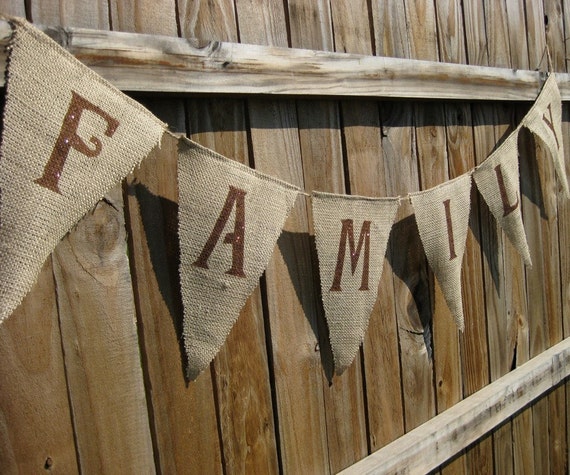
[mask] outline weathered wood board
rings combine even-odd
[[[92,210],[57,247],[23,305],[0,328],[0,465],[5,473],[116,473],[329,473],[367,468],[449,473],[567,473],[570,406],[567,339],[570,334],[570,205],[562,197],[548,151],[526,131],[519,139],[522,213],[534,265],[527,269],[474,188],[462,274],[465,332],[458,332],[423,251],[411,206],[404,198],[390,238],[378,297],[364,342],[352,365],[341,375],[334,374],[326,320],[322,306],[310,198],[301,194],[274,251],[273,258],[217,357],[198,379],[187,382],[181,337],[183,317],[178,275],[177,206],[177,139],[169,134],[147,160]],[[176,131],[228,157],[310,191],[316,190],[371,196],[406,196],[466,173],[482,161],[522,118],[538,91],[548,65],[546,45],[565,101],[570,99],[566,44],[570,21],[570,1],[499,0],[343,1],[164,0],[156,1],[1,0],[0,13],[25,17],[46,29],[83,62],[133,96]],[[7,22],[0,21],[0,44],[5,45],[11,33]],[[563,129],[568,139],[570,113],[564,104]],[[570,145],[565,142],[567,172],[570,168]]]

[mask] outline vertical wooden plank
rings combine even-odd
[[[563,280],[560,274],[560,266],[562,257],[560,253],[559,208],[561,203],[565,200],[560,193],[555,174],[551,171],[552,160],[548,159],[549,151],[543,154],[537,151],[538,160],[543,189],[543,193],[547,196],[545,200],[546,218],[542,220],[543,263],[546,274],[545,278],[541,283],[544,287],[544,308],[548,313],[548,323],[547,348],[563,339],[563,305],[560,292]],[[553,473],[568,471],[568,449],[566,431],[565,414],[567,410],[565,388],[561,386],[553,391],[548,397],[549,413],[548,418],[550,468]],[[546,41],[548,45],[552,60],[553,71],[566,71],[567,57],[567,51],[566,46],[567,38],[565,34],[563,13],[564,9],[563,0],[544,2]]]
[[[368,453],[361,362],[358,354],[351,366],[341,375],[332,375],[332,362],[331,353],[328,347],[328,332],[320,301],[317,307],[320,338],[321,357],[324,365],[323,385],[327,427],[327,435],[330,471],[335,473],[361,459]],[[340,193],[345,193],[345,185],[338,104],[330,101],[301,101],[297,101],[301,152],[303,166],[305,189],[310,190],[319,190]],[[292,47],[332,50],[333,40],[332,25],[338,26],[339,22],[331,20],[331,10],[328,2],[309,2],[305,0],[297,0],[288,3]],[[314,240],[314,230],[312,225],[311,212],[309,207],[309,233]],[[316,278],[318,275],[318,266],[316,261],[314,267]],[[315,278],[315,289],[320,287],[319,281]],[[348,21],[345,16],[341,25],[345,25]],[[332,17],[339,2],[335,2]],[[340,44],[336,41],[337,49]]]
[[[411,430],[435,414],[431,352],[431,311],[425,259],[410,206],[406,201],[402,202],[390,239],[388,256],[394,275],[393,281],[400,350],[400,358],[404,412],[404,430]],[[386,193],[390,196],[400,196],[419,189],[419,175],[413,127],[414,117],[411,105],[385,103],[380,110],[383,135],[382,147],[387,183]],[[384,2],[384,9],[373,10],[375,39],[382,39],[377,46],[377,54],[391,56],[401,53],[410,54],[410,43],[407,33],[406,11],[398,1]],[[407,253],[400,252],[403,247]]]
[[[219,411],[221,437],[226,471],[234,473],[277,473],[278,464],[268,364],[266,350],[261,294],[259,286],[246,303],[224,346],[214,361],[214,370]],[[188,103],[190,131],[192,139],[220,153],[243,163],[248,163],[248,149],[245,124],[244,103],[239,101],[217,99],[213,101],[205,100],[193,100]]]
[[[495,380],[512,369],[516,349],[518,329],[518,316],[526,314],[524,295],[524,269],[520,256],[499,228],[499,243],[502,252],[503,282],[501,300],[502,307],[497,320],[488,321],[489,329],[491,379]],[[487,36],[489,43],[489,61],[491,66],[506,67],[513,66],[517,59],[516,55],[511,51],[509,39],[509,17],[505,3],[497,5],[497,2],[485,1],[485,11],[487,30]],[[504,473],[514,473],[512,424],[508,423],[498,428],[494,433],[495,461],[495,468]],[[512,114],[512,109],[499,106],[496,111],[495,142],[499,142],[510,130],[510,126],[515,119]]]
[[[432,362],[435,381],[435,397],[436,411],[441,412],[461,399],[461,380],[458,332],[438,282],[430,271],[429,278],[433,350]],[[446,147],[446,132],[443,106],[435,104],[417,104],[414,112],[421,189],[428,189],[447,181],[449,177]],[[409,39],[413,58],[435,61],[439,60],[435,9],[434,3],[430,1],[421,2],[405,2]],[[457,473],[464,471],[464,459],[458,458],[447,470]]]
[[[178,273],[179,255],[177,228],[178,191],[177,180],[177,140],[165,134],[161,147],[148,157],[127,181],[126,200],[129,231],[129,252],[133,277],[148,399],[151,404],[151,424],[157,469],[162,473],[222,473],[221,451],[218,434],[218,427],[212,378],[208,371],[203,374],[195,381],[188,384],[185,380],[186,359],[182,343],[182,312]],[[185,114],[180,100],[145,102],[146,106],[177,130],[185,130]]]
[[[521,68],[537,68],[543,58],[545,42],[543,21],[544,15],[541,2],[527,2],[518,2],[517,7],[526,14],[526,24],[520,20],[520,16],[507,1],[509,28],[513,66]],[[529,408],[513,419],[513,449],[514,469],[515,473],[535,473],[533,425],[533,409]],[[525,312],[515,316],[517,327],[516,361],[514,362],[517,366],[527,361],[530,357],[530,338],[529,315],[530,307]],[[525,173],[533,173],[525,164],[529,159],[534,161],[533,145],[530,141],[527,132],[520,135],[519,149],[521,176],[524,184]],[[521,197],[521,203],[525,228],[533,228],[536,224],[536,218],[530,209],[535,206],[525,194],[522,186],[523,193]],[[526,293],[526,301],[529,302],[532,297],[533,290],[527,280]],[[520,53],[525,53],[524,48],[515,48],[515,42],[527,46],[527,58]],[[522,111],[518,114],[517,121],[521,119],[528,108],[524,107]],[[527,40],[523,41],[524,36]]]
[[[48,259],[35,284],[22,303],[10,317],[0,325],[0,426],[0,465],[2,473],[8,474],[29,473],[39,473],[45,470],[61,474],[78,472],[76,454],[63,359],[51,259]]]
[[[276,400],[281,461],[281,469],[286,473],[328,473],[330,469],[328,462],[326,425],[320,357],[317,344],[316,295],[313,278],[314,272],[311,260],[311,247],[308,232],[307,199],[300,195],[279,240],[277,249],[266,271],[267,305]],[[297,120],[293,102],[256,99],[247,101],[255,168],[304,188]],[[237,0],[236,7],[240,40],[245,43],[266,44],[280,46],[288,46],[285,16],[282,2],[275,1],[260,3],[249,0]]]
[[[564,337],[570,336],[570,200],[561,199],[558,204],[559,222],[559,241],[561,272],[561,286],[562,304]],[[570,130],[570,107],[567,103],[563,103],[562,128],[564,140],[565,160],[567,177],[570,175]],[[570,382],[566,382],[566,450],[567,454],[570,449]],[[566,0],[563,2],[564,18],[564,30],[565,38],[570,31],[570,3]],[[567,72],[569,63],[568,57],[569,51],[566,47],[566,59],[563,70]],[[570,461],[567,456],[567,465],[570,466]]]
[[[543,29],[539,27],[538,20],[543,12],[539,2],[535,2],[531,5],[520,0],[516,2],[505,2],[507,13],[508,29],[510,45],[510,63],[513,68],[529,69],[531,60],[538,64],[537,57],[538,50],[544,48],[544,36]],[[510,247],[510,254],[518,272],[514,274],[513,287],[518,294],[517,298],[520,303],[513,309],[514,313],[513,325],[516,329],[516,342],[513,366],[522,364],[530,358],[529,310],[527,306],[529,300],[529,283],[524,289],[525,277],[524,270],[519,274],[518,270],[522,265],[515,251]],[[515,473],[534,473],[536,468],[534,459],[532,410],[528,409],[513,418],[512,427],[513,449],[513,468]],[[521,204],[525,226],[532,225],[533,217],[527,215],[525,211],[530,204],[522,195]],[[520,144],[521,149],[520,156],[524,161],[524,155],[528,153],[529,144],[522,136]],[[522,113],[515,118],[517,122],[522,119]],[[520,166],[521,174],[524,175],[523,166]]]
[[[175,0],[162,0],[158,1],[152,0],[107,0],[109,4],[108,8],[111,16],[111,26],[113,30],[118,31],[133,32],[174,36],[178,36],[178,30]]]
[[[213,40],[233,42],[238,42],[237,30],[235,14],[235,9],[233,0],[221,0],[214,2],[206,0],[178,0],[178,14],[181,33],[181,36],[187,38],[196,38],[202,40]]]
[[[393,371],[400,381],[395,383],[392,388],[375,392],[383,402],[379,408],[387,408],[385,412],[379,410],[375,419],[373,410],[369,414],[371,448],[384,446],[405,431],[411,429],[407,406],[415,404],[407,399],[405,390],[414,380],[414,372],[421,372],[421,368],[414,367],[418,360],[422,365],[428,358],[422,335],[424,331],[414,296],[422,296],[421,276],[416,270],[409,272],[418,258],[417,253],[407,255],[403,258],[403,253],[399,253],[396,244],[412,249],[419,244],[417,231],[413,231],[413,223],[408,206],[404,205],[400,209],[393,227],[387,251],[388,266],[384,269],[381,286],[389,297],[385,307],[389,317],[382,316],[382,320],[395,317],[395,328],[388,324],[385,336],[390,342],[394,337],[398,344],[399,372]],[[379,173],[385,180],[385,195],[396,196],[417,189],[418,179],[417,164],[413,159],[415,146],[411,126],[413,122],[411,105],[404,103],[397,107],[390,103],[384,103],[379,105],[382,136],[381,146],[383,169]],[[410,57],[410,50],[407,38],[404,4],[396,1],[383,2],[372,2],[375,48],[375,54],[398,57]],[[369,370],[376,366],[365,361],[367,381],[383,381],[374,377],[375,373]],[[367,341],[365,355],[374,358]],[[391,357],[386,358],[386,363],[392,362],[395,355],[393,347]],[[369,401],[370,407],[377,398],[373,397]],[[408,317],[408,309],[416,314]],[[380,350],[378,346],[374,346],[376,355]],[[378,358],[378,362],[385,362],[384,358]],[[378,340],[382,342],[382,334]]]
[[[479,197],[474,188],[471,195],[471,213],[462,272],[462,288],[464,305],[465,331],[461,337],[462,375],[465,398],[489,383],[488,359],[486,338],[487,330],[484,307],[481,250],[478,243],[481,239],[479,211]],[[455,178],[475,168],[475,156],[473,130],[473,121],[470,104],[445,104],[447,139],[447,148],[450,178]],[[436,9],[441,60],[450,62],[467,63],[463,13],[460,3],[455,0],[447,2],[438,2]],[[491,451],[484,455],[482,450],[477,454],[487,459],[492,459]],[[485,466],[485,462],[477,462],[473,459],[474,466]]]
[[[153,450],[142,374],[129,265],[126,253],[126,239],[120,185],[103,200],[97,204],[64,239],[52,254],[65,365],[80,471],[96,471],[114,470],[154,473]],[[32,2],[33,21],[47,24],[99,28],[108,27],[106,2],[100,1],[73,9],[64,4],[59,10],[59,19],[51,16],[54,5],[48,0]]]
[[[53,259],[66,369],[80,464],[83,471],[108,472],[116,470],[121,472],[154,473],[154,462],[135,322],[135,312],[126,249],[126,238],[123,217],[116,209],[122,209],[121,191],[119,187],[91,211],[60,244],[53,253]]]
[[[142,338],[149,398],[152,402],[152,425],[157,463],[162,473],[221,473],[223,469],[222,451],[214,381],[211,372],[205,372],[195,381],[187,383],[184,378],[186,361],[182,341],[182,313],[178,274],[179,254],[177,238],[177,214],[178,190],[176,178],[177,141],[165,137],[164,148],[152,159],[148,159],[134,175],[127,188],[129,217],[131,229],[132,263]],[[114,30],[170,35],[176,35],[178,20],[175,1],[165,0],[161,2],[110,2]],[[184,100],[151,101],[148,106],[176,131],[187,133]]]
[[[492,381],[509,371],[512,363],[517,331],[512,310],[524,313],[515,308],[520,302],[511,302],[511,296],[520,294],[509,292],[512,282],[522,278],[521,268],[505,270],[511,260],[509,253],[515,252],[503,244],[502,233],[485,205],[481,210],[481,246],[484,257],[483,276],[485,289],[488,332],[490,374]],[[464,4],[464,12],[467,32],[469,32],[467,47],[468,56],[473,65],[473,59],[484,61],[486,65],[508,67],[510,63],[507,22],[505,18],[506,10],[504,5],[485,1]],[[491,151],[506,132],[510,121],[499,107],[487,105],[474,105],[475,140],[476,162],[480,163]],[[493,438],[495,469],[505,473],[512,473],[513,469],[511,424],[507,423],[495,431]]]
[[[426,303],[430,306],[425,315],[427,325],[431,325],[431,343],[433,353],[428,374],[432,375],[431,385],[426,381],[424,392],[430,393],[434,392],[433,382],[435,378],[436,394],[432,396],[433,401],[419,417],[426,420],[457,398],[453,385],[460,381],[457,331],[438,283],[430,270],[426,284],[430,294]],[[441,106],[429,104],[416,104],[414,108],[415,133],[416,137],[416,152],[418,163],[421,189],[428,189],[447,180],[447,162],[443,113]],[[414,59],[438,60],[435,13],[433,3],[429,1],[422,2],[405,2],[405,10],[408,23],[408,38],[411,54]]]
[[[394,293],[390,266],[386,262],[379,287],[379,297],[371,315],[363,346],[365,386],[368,415],[368,442],[372,452],[401,435],[404,431],[397,330],[394,306]],[[352,194],[367,196],[386,196],[381,127],[378,103],[374,101],[345,101],[341,102],[345,156],[349,178],[348,188]],[[350,2],[345,1],[331,3],[336,51],[371,55],[375,49],[373,23],[367,14],[368,10],[366,2]]]
[[[471,194],[471,207],[469,226],[461,275],[465,328],[456,345],[452,338],[451,343],[457,350],[444,358],[456,358],[461,367],[450,365],[446,366],[462,375],[457,379],[462,385],[447,382],[447,390],[443,393],[437,384],[438,409],[447,408],[481,388],[489,382],[486,334],[485,305],[481,264],[479,213],[479,203],[477,191],[473,187]],[[444,108],[445,114],[449,178],[455,178],[473,169],[475,164],[471,109],[468,104],[445,104]],[[463,13],[461,3],[455,0],[436,2],[436,16],[440,59],[445,62],[466,63],[467,59]],[[492,449],[488,439],[479,443],[476,449],[472,450],[464,457],[451,462],[444,471],[470,471],[472,466],[482,470],[492,462]],[[445,375],[453,380],[455,374],[451,372]]]
[[[356,357],[354,362],[341,376],[333,375],[332,354],[328,345],[328,332],[321,304],[317,304],[321,357],[324,366],[323,385],[327,427],[327,438],[330,470],[334,473],[350,465],[366,455],[367,449],[360,358]],[[305,189],[310,190],[318,190],[339,193],[346,193],[340,129],[340,115],[337,103],[324,101],[301,101],[297,102],[301,153],[303,166]],[[291,47],[333,51],[334,47],[331,7],[327,1],[309,2],[303,0],[288,2],[288,14],[290,21]],[[309,234],[314,241],[314,233],[311,208],[309,206]],[[317,260],[313,260],[315,273],[318,268]],[[320,284],[319,280],[315,279],[316,289]]]
[[[26,18],[26,9],[24,0],[4,0],[1,7],[2,13],[6,15],[17,16],[17,17]]]
[[[107,2],[101,0],[97,1],[85,0],[30,0],[31,21],[51,26],[80,27],[106,30],[110,28]]]
[[[261,292],[258,287],[248,300],[226,342],[214,362],[214,367],[221,437],[225,467],[227,472],[273,473],[278,471],[278,462],[271,394],[271,385],[266,348]],[[192,139],[242,163],[249,164],[250,151],[247,141],[247,127],[244,101],[215,99],[211,100],[193,100],[188,103],[188,121]],[[213,4],[205,2],[186,3],[183,7],[181,21],[186,27],[185,33],[200,40],[212,40],[231,41],[238,36],[233,2],[226,1]]]
[[[77,459],[62,350],[51,258],[44,265],[35,284],[22,303],[7,320],[0,325],[0,416],[0,466],[5,474],[34,473],[49,469],[56,473],[74,473],[78,471]],[[4,14],[26,17],[25,1],[7,0],[2,7]]]

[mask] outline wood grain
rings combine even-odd
[[[278,471],[278,456],[275,429],[275,419],[272,405],[271,384],[265,337],[265,330],[261,291],[258,287],[249,298],[227,340],[214,362],[215,387],[220,423],[220,431],[225,467],[234,467],[236,471],[244,473],[274,473]],[[198,99],[187,102],[187,119],[191,138],[202,144],[242,163],[249,164],[250,150],[247,139],[246,109],[243,100]],[[237,28],[233,3],[227,1],[214,4],[203,2],[187,3],[181,12],[180,23],[186,25],[186,33],[203,40],[221,39],[226,40],[237,37]]]
[[[463,398],[464,379],[462,370],[464,357],[461,350],[461,336],[454,322],[438,282],[435,289],[434,323],[433,321],[437,412],[439,413],[451,407]],[[432,152],[428,151],[424,156],[424,161],[431,161],[429,157],[438,157],[436,164],[443,157],[444,162],[439,165],[437,171],[433,165],[427,167],[428,173],[422,173],[425,186],[434,186],[456,176],[457,171],[465,165],[464,159],[473,164],[472,148],[472,132],[464,127],[457,127],[456,112],[459,107],[445,104],[440,108],[435,108],[435,121],[442,120],[441,133],[427,135],[429,146],[436,149]],[[453,1],[447,2],[435,2],[428,7],[425,14],[430,16],[437,25],[437,43],[432,46],[435,51],[431,53],[433,59],[461,63],[465,62],[465,50],[464,43],[458,39],[463,37],[463,20],[460,3]],[[467,472],[467,457],[459,456],[442,469],[442,474],[458,474]],[[466,267],[469,251],[468,246],[473,244],[473,237],[466,242],[465,253],[462,257],[462,290],[469,288],[471,282],[465,282],[465,274],[478,270]],[[461,150],[461,157],[451,155],[447,143],[452,143],[449,137],[455,137],[461,144],[465,143],[466,150]],[[477,317],[464,302],[464,321],[468,318],[473,319]],[[467,116],[467,120],[471,120],[469,109],[463,106],[462,110]],[[442,134],[442,144],[438,147],[437,140]],[[457,162],[461,163],[457,166],[452,166]],[[426,132],[430,129],[429,123]]]
[[[323,367],[323,387],[326,418],[328,454],[330,470],[335,473],[368,455],[362,373],[359,353],[355,358],[352,365],[340,375],[332,373],[333,367],[332,355],[328,341],[328,330],[322,305],[319,300],[317,307],[317,318],[321,359]],[[313,101],[297,101],[297,110],[299,125],[299,132],[305,188],[340,193],[346,193],[340,124],[341,118],[338,104],[332,101]],[[312,2],[302,0],[289,3],[289,17],[298,19],[290,28],[292,39],[292,46],[319,49],[332,48],[333,43],[338,46],[338,41],[333,41],[334,7],[332,15],[328,2]],[[320,299],[320,282],[318,278],[316,255],[313,254],[315,277],[316,298]],[[310,237],[314,240],[314,230],[312,222],[312,210],[308,206]],[[328,23],[314,21],[321,18],[326,19]]]
[[[52,255],[67,383],[80,471],[100,472],[113,470],[153,473],[155,468],[136,326],[134,301],[126,251],[126,239],[120,186],[108,192],[107,199],[98,203],[61,242]],[[61,3],[57,25],[73,25],[95,27],[108,27],[106,2],[92,2],[83,9],[80,3]],[[32,2],[33,21],[50,22],[53,3],[48,0]],[[91,16],[84,16],[85,11],[92,12]]]
[[[528,2],[525,6],[527,28],[520,20],[512,21],[512,17],[516,18],[516,12],[512,12],[508,15],[509,23],[509,34],[511,41],[511,49],[519,67],[527,67],[530,63],[539,67],[542,59],[542,67],[546,66],[545,48],[544,19],[544,12],[541,2],[532,2],[532,6]],[[540,440],[535,441],[533,431],[533,415],[534,409],[527,409],[513,419],[513,468],[516,473],[535,473],[540,465],[535,465],[535,453],[534,446],[543,444]],[[530,314],[531,308],[527,306],[526,312],[514,316],[517,322],[516,349],[516,365],[518,366],[530,359],[530,339],[533,332],[529,324],[533,319]],[[534,163],[536,158],[533,152],[534,144],[530,139],[529,134],[523,131],[520,138],[520,164],[521,178],[523,183],[535,173],[536,167],[527,165]],[[538,208],[537,204],[532,203],[531,193],[525,192],[526,186],[521,186],[521,205],[526,229],[532,229],[540,225],[540,219],[536,212]],[[524,56],[516,57],[518,49],[513,49],[512,45],[514,41],[527,45],[528,60]],[[526,294],[532,291],[530,281],[526,278]],[[521,119],[527,108],[522,107],[519,111],[517,120]],[[525,42],[521,37],[526,37],[525,30],[528,29],[528,38]],[[539,432],[543,426],[537,421]]]
[[[51,258],[44,265],[36,283],[21,305],[0,327],[0,446],[0,465],[4,474],[39,473],[48,469],[54,473],[65,474],[78,472],[73,427],[71,418],[62,350],[54,281],[52,271]]]
[[[56,26],[87,28],[92,28],[102,30],[108,30],[110,27],[107,3],[103,1],[79,0],[34,0],[29,2],[30,21],[47,25]]]
[[[261,295],[259,286],[247,301],[224,346],[214,361],[214,369],[223,453],[226,467],[233,467],[239,473],[277,473],[278,466],[269,372],[265,341],[265,331]],[[192,139],[224,155],[247,164],[249,155],[245,126],[245,106],[242,101],[226,100],[193,100],[188,103],[188,119]]]
[[[205,372],[194,382],[187,384],[184,377],[186,361],[181,339],[182,331],[182,312],[178,273],[177,210],[178,196],[177,181],[177,140],[166,134],[160,149],[155,151],[127,181],[126,192],[127,215],[130,232],[129,248],[139,323],[141,350],[143,357],[148,398],[151,408],[153,441],[157,455],[157,468],[163,473],[222,473],[222,460],[212,379],[210,372]],[[184,112],[178,104],[165,102],[158,105],[170,111],[169,120],[175,124],[184,123]],[[151,103],[153,109],[158,107]]]
[[[280,445],[280,469],[287,473],[329,473],[326,420],[324,402],[322,370],[318,343],[317,304],[317,293],[313,277],[317,271],[312,264],[306,199],[300,196],[286,223],[273,256],[266,270],[266,288],[268,337],[272,340],[270,345]],[[256,169],[285,180],[303,188],[304,184],[296,108],[292,102],[255,99],[247,102],[254,165]],[[284,46],[288,44],[283,3],[278,1],[265,2],[261,5],[254,1],[244,0],[236,3],[239,34],[242,42]]]
[[[570,205],[561,197],[548,152],[524,133],[520,141],[523,214],[535,267],[527,270],[475,191],[462,276],[466,330],[458,336],[437,283],[428,272],[410,207],[405,202],[393,229],[378,298],[361,353],[344,375],[332,377],[323,318],[308,199],[300,197],[268,269],[208,372],[190,384],[184,380],[177,246],[176,141],[170,136],[124,187],[129,245],[126,253],[120,197],[107,197],[58,248],[22,307],[0,329],[0,465],[6,473],[121,471],[173,473],[334,473],[425,422],[437,433],[412,440],[406,436],[389,446],[383,469],[405,444],[403,464],[454,473],[566,473],[568,469],[570,382],[548,389],[569,366],[566,350],[545,366],[538,364],[522,379],[512,379],[531,357],[542,358],[570,329]],[[570,75],[566,74],[570,1],[498,0],[315,1],[200,0],[4,1],[0,9],[53,27],[48,31],[88,65],[125,90],[144,91],[137,99],[177,130],[227,156],[303,187],[371,196],[403,195],[465,173],[481,162],[528,109],[528,104],[500,104],[496,101],[531,101],[536,97],[549,46],[564,100],[570,100]],[[563,130],[567,142],[570,113],[565,104]],[[441,103],[412,101],[418,98],[470,101]],[[11,28],[0,20],[0,35],[5,43]],[[473,437],[480,437],[464,456],[457,456]],[[463,409],[466,419],[440,420]],[[567,169],[570,173],[570,145],[566,144]],[[377,103],[376,98],[411,98]],[[543,396],[529,405],[535,391]]]
[[[126,237],[122,215],[116,211],[123,208],[120,187],[94,208],[58,246],[53,254],[53,262],[65,364],[79,458],[82,470],[101,472],[115,470],[142,473],[154,473],[153,451],[141,367],[131,282],[126,253]]]
[[[547,348],[563,338],[562,302],[560,292],[561,286],[560,263],[560,243],[558,205],[565,200],[560,196],[555,176],[551,173],[552,160],[541,160],[540,156],[548,157],[550,153],[542,154],[537,149],[537,159],[539,164],[542,189],[545,196],[545,215],[541,223],[541,229],[543,249],[543,256],[544,270],[547,274],[541,284],[544,290],[542,297],[543,301],[543,307],[557,313],[557,317],[552,316],[547,319]],[[548,451],[550,470],[556,472],[568,470],[568,450],[566,434],[565,414],[567,410],[565,388],[560,387],[554,389],[548,397],[548,428],[549,434]],[[566,49],[566,39],[563,20],[563,5],[561,1],[544,3],[546,40],[552,61],[552,67],[554,71],[565,71],[567,58]],[[542,272],[539,267],[536,272]]]
[[[108,9],[110,13],[112,29],[115,31],[161,35],[178,36],[178,32],[176,12],[176,0],[162,0],[158,1],[152,0],[109,0],[109,5]]]
[[[533,101],[539,89],[539,76],[537,72],[385,57],[368,56],[236,43],[210,42],[203,46],[178,38],[75,28],[57,29],[44,28],[82,62],[120,89],[128,91],[225,94],[239,95],[250,94],[298,96],[335,96],[520,101]],[[563,99],[570,100],[570,75],[558,72],[557,77]],[[0,43],[6,44],[8,39],[4,37]],[[257,28],[256,35],[264,30]]]
[[[511,416],[526,405],[566,378],[570,373],[570,340],[566,339],[509,373],[412,431],[342,472],[344,474],[371,474],[398,473],[421,474],[427,473]]]
[[[432,345],[429,324],[430,314],[429,293],[425,260],[411,208],[406,201],[402,201],[389,242],[388,257],[393,273],[394,302],[400,351],[401,383],[404,414],[403,426],[405,431],[409,431],[435,414],[435,406],[431,354]],[[380,110],[383,138],[382,142],[386,179],[386,191],[389,196],[405,195],[410,191],[419,191],[419,174],[416,150],[413,111],[411,104],[392,104],[384,103]],[[405,52],[411,51],[410,40],[407,36],[405,14],[403,9],[387,7],[391,14],[399,14],[399,18],[394,17],[389,31],[383,30],[387,24],[379,24],[380,17],[374,17],[375,38],[382,37],[386,39],[383,45],[399,45],[403,37],[407,46],[401,49]],[[404,253],[398,252],[399,246],[403,246],[411,252]],[[392,51],[378,51],[378,54],[392,55]]]
[[[379,288],[380,293],[371,315],[363,346],[363,357],[368,420],[368,443],[371,450],[376,450],[403,433],[403,410],[400,385],[400,371],[397,334],[391,271],[386,261]],[[380,116],[377,101],[341,102],[345,158],[349,182],[347,188],[351,194],[369,196],[385,196],[385,183]],[[369,31],[370,19],[364,13],[368,9],[364,2],[345,2],[331,3],[333,22],[335,46],[337,50],[357,54],[371,54],[374,50],[374,31]]]
[[[479,197],[475,189],[472,189],[469,228],[463,262],[461,282],[462,287],[465,330],[459,337],[462,387],[460,397],[467,397],[488,384],[489,380],[486,319],[482,272],[482,257],[479,243],[481,239]],[[449,178],[457,177],[471,170],[475,165],[475,158],[472,115],[470,104],[445,104],[445,114]],[[465,23],[462,5],[457,1],[437,2],[437,16],[439,48],[441,59],[448,61],[466,62],[467,52],[464,41],[465,35]],[[491,473],[493,458],[491,440],[488,438],[481,441],[466,453],[465,464],[468,473],[478,470],[484,473]],[[455,386],[455,396],[459,395]]]

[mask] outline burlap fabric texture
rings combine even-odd
[[[553,160],[556,173],[565,197],[570,199],[570,193],[565,166],[563,140],[561,126],[561,121],[562,107],[561,98],[554,73],[551,73],[545,82],[541,91],[537,99],[529,111],[522,120],[521,125],[527,128],[540,138],[550,151]]]
[[[520,129],[516,128],[507,138],[480,166],[475,169],[473,176],[478,189],[498,223],[522,257],[526,265],[531,265],[531,259],[522,219],[520,195],[520,187],[518,149],[518,133]]]
[[[179,186],[179,211],[180,275],[184,312],[183,335],[188,358],[188,378],[193,380],[206,368],[224,343],[246,300],[256,286],[270,258],[287,216],[293,206],[298,193],[297,188],[224,157],[187,139],[181,139],[179,146],[178,176]]]
[[[420,236],[427,259],[440,285],[449,308],[460,330],[464,329],[464,324],[461,285],[461,267],[467,236],[470,208],[471,174],[466,174],[433,188],[425,191],[414,193],[410,195]]]
[[[320,272],[322,298],[329,331],[329,337],[334,360],[335,371],[340,374],[352,363],[366,332],[370,316],[378,295],[378,288],[383,266],[387,243],[399,203],[399,198],[366,198],[314,192],[312,199],[313,217]]]
[[[0,321],[10,315],[33,285],[44,262],[65,234],[115,185],[137,166],[160,141],[165,126],[149,112],[116,89],[41,32],[22,20],[12,19],[11,23],[14,29],[9,57],[3,139],[0,151]]]

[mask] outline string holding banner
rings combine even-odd
[[[0,166],[0,322],[11,314],[31,288],[46,258],[70,229],[114,186],[136,167],[160,141],[167,127],[152,114],[101,78],[25,20],[10,19],[14,30],[10,49]],[[195,379],[218,352],[268,262],[286,218],[300,192],[295,186],[239,164],[183,137],[179,139],[179,236],[181,253],[180,274],[184,312],[184,335],[189,377]],[[414,207],[419,233],[429,262],[460,329],[464,326],[460,279],[470,208],[471,176],[499,224],[529,266],[531,262],[520,209],[520,183],[518,167],[518,132],[524,126],[537,136],[549,150],[564,196],[570,198],[565,166],[561,124],[561,100],[554,74],[550,74],[533,106],[519,125],[481,165],[460,177],[430,189],[408,195]],[[378,289],[388,237],[400,202],[400,197],[369,198],[313,192],[313,211],[323,299],[337,373],[350,366],[367,329],[370,313],[378,295]]]

